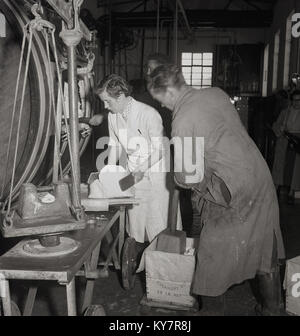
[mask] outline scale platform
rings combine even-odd
[[[84,219],[79,221],[70,216],[69,217],[53,216],[50,218],[26,219],[28,220],[21,219],[17,213],[14,213],[13,224],[8,226],[6,225],[1,225],[1,231],[2,235],[6,238],[25,236],[29,236],[49,234],[59,233],[68,231],[79,230],[86,228],[86,220]]]

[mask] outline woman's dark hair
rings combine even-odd
[[[110,96],[114,98],[118,98],[122,93],[126,96],[128,96],[131,94],[132,88],[127,81],[120,76],[116,74],[112,74],[103,78],[97,85],[94,91],[96,95],[98,95],[102,93],[106,90],[106,91]]]
[[[185,80],[182,73],[181,69],[175,65],[171,64],[165,64],[160,66],[159,66],[155,69],[153,71],[149,76],[147,86],[149,91],[150,90],[151,90],[155,92],[160,91],[166,91],[167,87],[172,87],[179,88],[186,84]]]

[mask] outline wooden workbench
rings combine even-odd
[[[23,240],[2,256],[0,258],[0,292],[2,299],[4,315],[12,315],[9,282],[10,279],[34,280],[55,280],[61,285],[66,285],[68,309],[68,315],[71,316],[77,315],[76,308],[75,281],[75,276],[85,276],[87,280],[83,306],[80,312],[83,312],[91,303],[95,279],[97,278],[97,270],[101,241],[110,230],[114,223],[119,219],[120,224],[118,238],[119,246],[118,251],[119,257],[124,242],[124,238],[126,219],[126,207],[131,206],[138,202],[133,198],[128,198],[124,199],[115,199],[109,200],[110,208],[115,208],[116,212],[101,212],[108,218],[99,220],[94,224],[88,224],[85,229],[62,234],[63,236],[71,238],[79,242],[80,246],[73,252],[62,256],[48,257],[29,256],[22,251],[22,247],[28,239]],[[36,286],[29,289],[23,315],[31,315],[37,290]],[[81,269],[84,265],[84,270]]]

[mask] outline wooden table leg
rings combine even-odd
[[[84,296],[84,300],[82,308],[82,313],[91,305],[93,292],[95,283],[95,279],[87,279],[86,287]],[[97,246],[94,250],[91,256],[91,259],[88,265],[89,270],[93,271],[97,269],[99,256],[101,245],[101,241],[100,241]]]
[[[10,293],[9,286],[9,281],[6,279],[2,279],[1,277],[0,282],[0,294],[2,299],[3,311],[5,316],[12,316],[12,309]]]
[[[116,246],[119,240],[120,232],[119,232],[113,241],[113,237],[111,241],[112,242],[113,242],[107,256],[107,259],[102,268],[107,270],[109,265],[110,265],[112,259],[113,259],[113,263],[116,269],[120,269],[120,266],[117,253],[116,250]]]
[[[36,286],[34,287],[30,287],[28,293],[24,310],[23,316],[31,316],[32,314],[34,304],[36,296],[37,291],[37,287]]]
[[[76,300],[75,281],[75,276],[71,281],[70,283],[66,284],[67,299],[68,315],[69,316],[75,316],[77,315],[76,304]]]
[[[125,206],[121,206],[120,208],[119,225],[119,260],[121,260],[121,256],[122,250],[124,244],[125,232],[125,224],[126,212],[126,208]]]

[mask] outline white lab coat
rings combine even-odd
[[[129,235],[134,238],[138,242],[151,241],[163,230],[168,226],[171,191],[173,187],[171,174],[167,172],[168,170],[168,151],[164,151],[163,158],[146,172],[143,179],[134,186],[135,192],[135,197],[139,200],[139,204],[134,206],[128,210],[129,221],[126,229]],[[109,113],[108,121],[110,140],[109,145],[113,147],[121,146],[127,155],[126,169],[131,172],[147,159],[154,148],[165,148],[163,144],[163,129],[162,120],[159,114],[156,110],[149,106],[133,99],[126,121],[121,114],[115,114]],[[180,212],[178,207],[177,229],[182,229]]]

